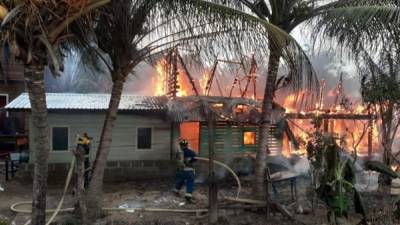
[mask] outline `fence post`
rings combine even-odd
[[[9,179],[9,174],[8,176],[9,168],[9,163],[8,165],[9,161],[7,160],[5,160],[5,180],[8,181]]]
[[[11,178],[13,178],[15,174],[14,165],[14,160],[11,160]]]

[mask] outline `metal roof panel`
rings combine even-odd
[[[47,107],[50,110],[104,110],[108,109],[110,98],[110,94],[87,94],[65,93],[46,93],[46,97]],[[166,106],[167,98],[163,96],[144,96],[126,95],[122,95],[119,110],[130,110],[134,111],[141,110],[165,110]],[[6,109],[16,110],[31,109],[30,104],[29,97],[27,93],[23,93],[7,105]]]

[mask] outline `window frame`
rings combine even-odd
[[[0,96],[5,96],[6,98],[6,104],[5,105],[4,107],[0,107],[1,108],[5,110],[5,107],[6,106],[9,104],[9,94],[4,93],[0,93]],[[6,117],[9,117],[9,113],[10,112],[6,111]]]
[[[136,143],[135,150],[140,151],[151,151],[155,148],[153,148],[154,142],[153,144],[154,136],[154,127],[152,126],[137,126],[136,129]],[[149,148],[143,148],[139,149],[139,129],[142,128],[150,128],[151,130],[150,145],[152,146]]]
[[[71,129],[70,126],[66,125],[51,125],[50,128],[50,136],[51,140],[50,141],[50,148],[51,152],[59,153],[63,153],[68,152],[70,147],[71,133],[70,134]],[[68,130],[68,145],[66,150],[54,150],[53,145],[53,128],[67,128]]]

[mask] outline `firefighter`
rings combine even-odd
[[[186,191],[185,198],[188,203],[193,203],[193,199],[192,195],[194,187],[195,175],[195,170],[193,164],[196,160],[196,155],[194,151],[188,148],[188,142],[184,139],[179,142],[180,147],[180,151],[177,152],[176,157],[178,163],[178,167],[176,173],[174,193],[179,196],[179,192],[183,185],[186,184]]]
[[[84,158],[84,187],[87,188],[88,184],[89,184],[91,175],[90,162],[90,141],[92,138],[91,139],[85,131],[82,136],[78,138],[78,145],[82,145],[85,152]]]

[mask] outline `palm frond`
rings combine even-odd
[[[391,1],[371,1],[369,5],[349,6],[332,9],[320,15],[312,25],[314,32],[314,40],[319,39],[326,43],[332,40],[341,48],[341,50],[357,57],[358,55],[363,53],[365,46],[368,46],[369,50],[377,52],[383,43],[398,42],[400,15],[400,8]],[[318,38],[319,34],[323,37]]]
[[[80,43],[87,46],[83,49],[98,48],[107,53],[113,62],[121,62],[127,59],[131,59],[130,63],[137,64],[145,58],[179,45],[196,50],[201,49],[199,53],[204,60],[214,59],[218,55],[222,55],[226,58],[239,58],[242,53],[255,52],[261,59],[268,55],[271,47],[276,48],[283,48],[283,58],[289,69],[289,76],[302,81],[292,87],[299,90],[305,86],[315,87],[317,83],[314,74],[309,65],[309,61],[296,41],[288,34],[276,26],[244,11],[207,1],[197,0],[173,0],[144,1],[140,0],[124,1],[116,0],[101,9],[100,13],[91,29],[81,29],[76,36]],[[92,30],[92,34],[88,36],[88,30]],[[79,25],[91,25],[86,22]],[[116,48],[116,43],[120,43],[120,47]],[[303,73],[307,76],[298,76]]]

